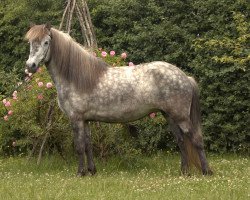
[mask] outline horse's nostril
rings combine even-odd
[[[32,63],[31,68],[35,68],[36,66],[36,64],[34,63]]]

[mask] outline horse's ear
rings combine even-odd
[[[36,25],[35,23],[31,22],[30,21],[29,28],[31,28]]]
[[[49,22],[48,21],[45,25],[45,29],[46,27],[50,32],[51,27],[51,23]]]

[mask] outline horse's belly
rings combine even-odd
[[[143,105],[135,107],[133,106],[125,107],[121,105],[119,107],[118,105],[113,107],[109,109],[106,109],[92,110],[86,113],[85,114],[85,118],[86,118],[91,121],[91,120],[95,121],[110,122],[125,122],[134,121],[143,117],[148,114],[157,110],[151,106],[147,106]]]

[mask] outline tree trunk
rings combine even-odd
[[[75,7],[76,1],[77,0],[72,0],[71,3],[71,9],[69,11],[68,20],[67,29],[67,33],[70,34],[71,29],[72,19]]]
[[[70,1],[69,0],[65,8],[61,21],[59,28],[59,30],[62,30],[65,17],[68,11],[70,5]]]
[[[41,161],[42,155],[45,145],[46,142],[50,132],[50,129],[52,121],[52,117],[54,109],[55,103],[52,99],[52,103],[51,101],[49,107],[48,112],[46,118],[46,122],[45,135],[42,143],[40,149],[38,158],[37,163],[39,165]]]
[[[76,15],[80,24],[82,35],[84,40],[84,44],[86,47],[93,48],[97,48],[97,43],[95,34],[88,6],[86,0],[67,0],[67,4],[64,11],[61,22],[59,27],[59,31],[63,29],[64,20],[66,16],[66,20],[65,31],[69,34],[70,34],[72,22],[74,14],[76,11]]]
[[[81,12],[79,7],[78,4],[76,4],[77,14],[78,19],[80,23],[82,33],[84,40],[84,44],[87,46],[91,46],[90,40],[88,36],[87,34],[86,36],[87,31],[86,27],[84,23],[84,19]]]

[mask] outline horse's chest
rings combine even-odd
[[[68,100],[64,98],[63,97],[62,95],[58,95],[58,104],[60,108],[65,114],[70,115],[70,109],[71,111],[70,106]]]
[[[70,117],[72,117],[76,115],[77,113],[80,114],[84,113],[86,110],[87,106],[87,102],[86,98],[76,95],[76,93],[72,92],[66,92],[62,93],[58,93],[58,104],[60,108],[64,113]]]

